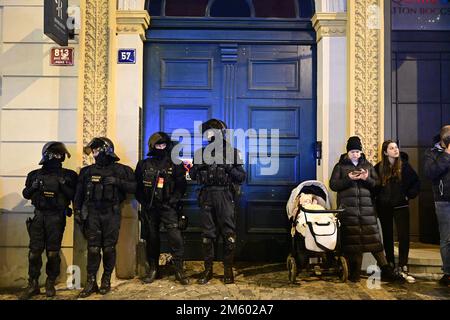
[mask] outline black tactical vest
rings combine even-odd
[[[86,200],[92,202],[109,202],[114,203],[119,202],[119,192],[118,187],[112,184],[107,185],[103,184],[106,177],[115,177],[113,166],[99,167],[95,166],[90,167],[87,177],[86,194]]]
[[[227,174],[224,166],[220,165],[212,164],[214,165],[208,165],[198,172],[198,179],[199,183],[208,186],[228,186],[231,184],[231,180],[228,174]]]
[[[39,182],[39,188],[33,201],[36,209],[41,210],[57,210],[66,208],[69,204],[70,200],[66,199],[65,194],[60,190],[59,180],[62,176],[62,171],[60,174],[52,173],[42,174],[38,174],[36,178]]]
[[[144,200],[149,204],[152,200],[152,195],[154,192],[153,198],[153,202],[160,203],[168,201],[175,188],[174,169],[172,164],[164,168],[159,168],[155,166],[149,161],[144,161],[142,170],[143,174],[142,178],[143,184],[143,188]]]

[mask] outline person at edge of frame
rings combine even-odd
[[[434,146],[426,151],[424,157],[424,172],[426,177],[432,181],[432,188],[436,215],[438,224],[440,239],[440,251],[443,264],[442,269],[444,274],[438,283],[442,286],[450,287],[450,125],[446,125],[441,128],[439,135],[434,138]]]

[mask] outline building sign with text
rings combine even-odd
[[[450,30],[450,0],[391,0],[392,30]]]
[[[74,48],[68,47],[61,47],[63,48],[53,47],[55,48],[51,48],[50,57],[50,65],[53,66],[73,66],[74,64]]]
[[[68,26],[67,28],[68,16],[67,12],[68,6],[68,0],[44,0],[44,34],[61,46],[67,46],[68,42]]]

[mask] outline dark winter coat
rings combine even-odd
[[[376,165],[375,169],[379,177],[379,184],[376,189],[375,196],[376,194],[376,202],[378,207],[387,207],[396,208],[408,206],[409,199],[416,198],[420,191],[420,181],[418,175],[408,162],[408,155],[402,151],[400,154],[402,162],[401,174],[401,178],[400,182],[397,178],[391,178],[384,187],[381,185],[382,181],[381,174],[381,161]]]
[[[444,149],[443,149],[438,142],[433,148],[426,151],[424,158],[424,170],[425,174],[428,178],[432,180],[432,186],[434,198],[436,202],[442,201],[449,202],[450,200],[450,154],[446,153]]]
[[[330,188],[337,193],[337,201],[338,207],[344,208],[345,212],[340,216],[341,228],[341,238],[342,250],[346,253],[379,252],[383,250],[380,234],[378,226],[376,213],[372,199],[371,193],[378,183],[378,178],[374,168],[366,159],[363,153],[356,167],[347,156],[347,154],[343,154],[333,170],[330,181]],[[362,169],[368,170],[369,174],[367,180],[351,180],[347,175],[352,171]]]

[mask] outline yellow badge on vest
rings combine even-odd
[[[164,185],[164,179],[163,177],[159,177],[158,179],[157,188],[162,189]]]

